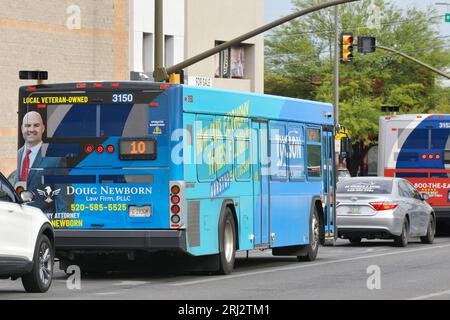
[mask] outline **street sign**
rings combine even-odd
[[[449,22],[450,24],[450,13],[447,13],[445,16],[445,22]]]
[[[361,53],[366,54],[375,52],[376,48],[376,38],[374,37],[367,37],[359,36],[358,39],[358,52]]]

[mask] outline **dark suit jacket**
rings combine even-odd
[[[58,168],[65,167],[63,158],[57,157],[49,157],[43,158],[41,154],[41,150],[40,148],[30,169],[27,180],[27,190],[32,191],[35,195],[34,201],[30,205],[41,209],[45,213],[67,212],[67,203],[65,185],[43,184],[44,170],[48,173],[51,168]],[[47,197],[39,193],[38,189],[44,191],[47,186],[50,186],[52,191],[60,190],[60,194],[51,197],[52,202],[46,202]],[[17,181],[19,181],[20,177],[24,147],[23,147],[18,150],[18,162]]]

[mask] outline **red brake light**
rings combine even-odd
[[[120,87],[120,83],[114,83],[110,85],[112,86],[110,87]]]
[[[93,152],[94,151],[94,147],[92,145],[89,145],[85,146],[85,152],[89,154]]]
[[[171,88],[170,87],[170,85],[168,84],[164,84],[160,86],[160,89],[164,89],[163,90]]]
[[[106,149],[108,153],[112,153],[116,150],[115,149],[113,145],[108,145],[106,148]]]
[[[34,86],[30,86],[32,87],[29,87],[25,90],[29,92],[35,91],[38,89]]]
[[[427,157],[427,155],[426,154],[422,154],[422,159],[426,159]]]
[[[158,107],[158,103],[157,102],[153,102],[148,105],[151,107]]]
[[[177,205],[173,205],[171,208],[171,212],[174,214],[178,214],[180,211],[180,207]]]
[[[435,158],[438,160],[441,158],[440,154],[436,154]]]
[[[433,154],[429,154],[428,157],[430,159],[434,159],[434,155]]]
[[[177,204],[180,202],[180,197],[176,195],[174,196],[172,196],[171,201],[172,203]]]
[[[86,84],[82,83],[84,84],[79,83],[81,84],[77,84],[76,87],[77,88],[86,88]]]
[[[369,204],[377,211],[391,210],[395,209],[398,205],[397,203],[387,202],[370,202]]]
[[[103,153],[104,151],[104,147],[102,145],[98,145],[96,149],[97,153]]]
[[[99,88],[103,87],[103,84],[101,83],[95,83],[94,86],[94,88]]]

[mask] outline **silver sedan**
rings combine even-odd
[[[407,246],[409,239],[418,238],[424,243],[433,243],[435,234],[436,224],[435,214],[432,208],[425,200],[429,198],[427,194],[420,194],[408,180],[397,178],[371,177],[357,177],[353,178],[344,178],[337,183],[336,199],[338,236],[347,239],[352,243],[360,243],[362,238],[371,239],[394,239],[396,246]]]

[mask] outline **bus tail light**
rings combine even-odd
[[[94,146],[90,145],[86,145],[85,148],[84,147],[86,153],[89,154],[93,152],[94,150]]]
[[[441,158],[440,154],[436,154],[435,158],[438,160]]]
[[[185,206],[184,195],[184,183],[180,181],[171,181],[169,185],[169,198],[170,220],[170,227],[173,229],[178,229],[183,227],[184,221]]]
[[[397,203],[389,202],[371,202],[369,203],[376,211],[380,211],[391,210],[395,209],[398,205]]]
[[[103,153],[104,151],[104,147],[102,145],[98,145],[96,149],[97,153]]]
[[[172,205],[171,209],[171,213],[175,215],[178,215],[180,212],[180,207],[177,205]]]
[[[106,147],[106,151],[109,153],[114,153],[115,149],[113,145],[109,145]]]

